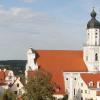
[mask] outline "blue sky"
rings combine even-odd
[[[98,14],[97,18],[99,21],[100,17],[100,9],[99,4],[100,6],[100,0],[0,0],[0,41],[1,39],[0,46],[1,46],[0,51],[0,60],[17,59],[26,59],[26,53],[27,49],[31,47],[34,49],[54,49],[71,50],[77,50],[82,49],[82,47],[85,41],[86,31],[86,25],[87,23],[90,19],[90,13],[93,7],[94,6],[97,13]]]

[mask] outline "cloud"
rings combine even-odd
[[[83,42],[83,41],[85,38],[86,32],[85,30],[87,21],[89,20],[90,16],[89,16],[92,5],[90,8],[91,3],[90,3],[85,0],[81,0],[83,1],[78,0],[78,2],[66,1],[67,3],[62,6],[59,6],[63,4],[56,5],[59,4],[56,2],[55,4],[52,0],[53,4],[53,6],[51,6],[52,4],[49,3],[43,8],[39,7],[43,10],[33,11],[30,6],[30,8],[22,7],[11,7],[9,8],[1,5],[0,8],[0,47],[1,45],[0,54],[0,59],[11,59],[18,59],[22,58],[21,59],[25,58],[25,55],[27,48],[32,47],[35,49],[81,49]],[[96,9],[100,10],[99,3],[98,4],[96,7]],[[38,0],[33,0],[33,2],[40,1]],[[50,9],[46,8],[49,4]],[[45,8],[47,10],[44,10],[44,8]],[[99,15],[100,17],[100,14],[98,14]]]
[[[14,7],[7,9],[3,7],[1,7],[0,10],[0,41],[1,39],[0,46],[2,47],[1,51],[1,55],[0,59],[8,59],[10,58],[15,59],[15,58],[18,59],[25,57],[25,55],[24,55],[28,47],[29,48],[31,46],[35,49],[49,49],[51,48],[56,49],[60,47],[61,48],[65,48],[65,43],[69,45],[67,41],[67,43],[65,42],[66,38],[65,36],[67,35],[66,32],[66,28],[63,24],[56,21],[56,19],[51,16],[48,15],[48,14],[41,12],[35,12],[28,8]],[[70,25],[68,23],[67,28],[71,29],[70,28]],[[3,53],[4,51],[6,56],[7,54],[7,57],[4,57]],[[20,54],[22,55],[20,58]],[[63,39],[64,41],[60,40]],[[68,31],[67,31],[68,33],[70,32]],[[19,55],[18,57],[16,56]],[[74,31],[75,33],[75,30]]]

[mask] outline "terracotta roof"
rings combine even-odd
[[[82,73],[81,76],[82,78],[89,88],[97,88],[97,82],[100,82],[100,73]],[[91,82],[93,82],[93,86],[89,86],[90,81]]]
[[[87,70],[85,63],[84,65],[83,57],[83,53],[82,51],[78,51],[62,50],[37,50],[36,53],[37,53],[37,57],[36,61],[38,65],[38,66],[52,74],[53,78],[52,77],[53,81],[55,81],[58,86],[57,93],[62,94],[65,92],[64,82],[63,73],[64,72],[86,72]],[[32,76],[32,73],[31,74]]]
[[[98,96],[100,96],[100,91],[97,91],[96,94]]]
[[[0,68],[0,87],[2,85],[6,85],[5,78],[8,74],[8,70],[1,70]]]
[[[0,73],[0,84],[3,84],[5,81],[5,72],[1,70]]]
[[[50,70],[54,71],[58,69],[59,71],[59,69],[63,71],[72,72],[82,72],[80,71],[85,72],[87,71],[87,68],[83,60],[83,51],[76,51],[72,50],[74,51],[68,50],[70,51],[66,50],[38,50],[36,51],[39,57],[38,56],[37,61],[38,65],[48,70]]]

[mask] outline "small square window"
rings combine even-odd
[[[83,90],[81,90],[81,93],[83,93]]]
[[[19,83],[17,83],[17,87],[19,87]]]
[[[73,79],[76,80],[76,78]]]
[[[68,78],[65,79],[68,80]]]
[[[85,93],[87,93],[87,90],[85,90]]]

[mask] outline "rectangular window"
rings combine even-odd
[[[81,90],[81,93],[83,93],[83,90]]]
[[[83,86],[83,83],[81,83],[81,86]]]
[[[87,90],[85,90],[85,93],[87,93]]]

